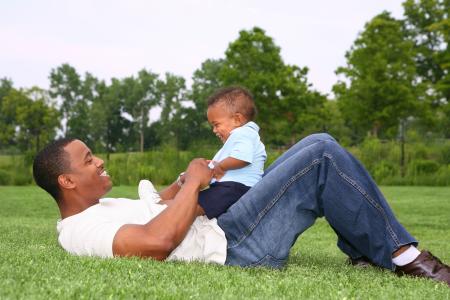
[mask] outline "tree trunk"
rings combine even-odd
[[[404,177],[405,175],[405,121],[402,119],[400,122],[399,130],[400,146],[401,150],[400,157],[400,165],[401,177]]]
[[[379,130],[380,127],[378,122],[375,122],[373,125],[371,133],[372,135],[372,137],[377,138],[378,138]]]
[[[140,134],[140,151],[141,153],[144,152],[144,121],[145,123],[144,116],[144,112],[142,107],[141,110],[141,117]]]

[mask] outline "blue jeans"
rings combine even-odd
[[[355,258],[365,256],[379,266],[393,270],[392,253],[402,246],[408,244],[417,244],[416,240],[411,236],[397,220],[382,194],[364,167],[328,134],[314,134],[303,139],[278,158],[266,171],[263,178],[222,215],[218,219],[218,225],[224,230],[228,244],[226,264],[244,266],[265,266],[277,268],[283,267],[298,236],[313,224],[318,217],[325,217],[338,236],[338,247],[350,257]]]

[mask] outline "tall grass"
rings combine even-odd
[[[356,147],[350,147],[349,151],[357,157],[369,171],[378,184],[387,185],[415,185],[450,186],[450,141],[419,142],[406,143],[404,177],[401,173],[400,162],[400,147],[398,143],[393,141],[382,141],[375,139],[368,139]],[[105,161],[106,167],[115,185],[136,185],[140,179],[150,179],[156,184],[167,185],[177,178],[178,174],[184,170],[192,159],[197,157],[212,158],[218,148],[217,146],[200,145],[188,151],[179,151],[170,145],[142,153],[121,153],[111,154],[108,161],[105,154],[99,154]],[[14,156],[0,156],[0,185],[28,185],[32,183],[32,174],[31,167],[32,155],[16,155]],[[267,148],[268,158],[265,166],[269,165],[284,151],[280,149],[273,149]]]
[[[406,144],[405,149],[405,173],[402,177],[400,163],[400,147],[399,143],[392,141],[381,141],[377,139],[366,139],[361,145],[349,149],[363,164],[378,183],[384,185],[419,185],[446,186],[450,185],[450,141],[446,140],[430,142],[418,142]]]

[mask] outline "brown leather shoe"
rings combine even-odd
[[[450,267],[440,261],[437,257],[433,256],[430,252],[426,251],[422,251],[420,255],[412,262],[404,266],[397,266],[395,272],[398,276],[406,275],[429,278],[437,281],[441,281],[446,283],[450,288]]]
[[[367,267],[376,267],[376,265],[371,262],[368,258],[363,256],[363,257],[356,258],[354,259],[350,257],[348,258],[347,263],[356,267],[366,268]]]

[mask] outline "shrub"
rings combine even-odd
[[[385,141],[369,138],[360,145],[349,149],[365,166],[379,184],[390,185],[450,185],[450,142],[444,140],[426,144],[419,142],[406,144],[406,177],[400,177],[400,147],[397,141]],[[158,185],[166,185],[174,181],[180,172],[184,171],[190,161],[197,156],[211,159],[221,145],[205,145],[199,144],[186,151],[179,151],[172,146],[167,145],[142,153],[119,153],[111,154],[109,160],[105,162],[106,168],[111,177],[114,185],[136,185],[140,179],[149,179]],[[23,185],[32,183],[32,176],[30,162],[31,154],[23,155],[0,156],[0,185]],[[281,155],[287,149],[266,147],[268,157],[266,163],[266,168]],[[103,153],[99,157],[106,157]]]
[[[446,186],[450,185],[450,164],[448,164],[440,167],[435,177],[435,180],[433,184],[431,185],[439,185]]]
[[[0,170],[0,185],[10,185],[11,183],[11,174],[5,170],[1,169]]]
[[[388,182],[388,179],[398,174],[398,167],[394,166],[395,165],[391,162],[384,160],[381,161],[381,162],[375,165],[373,173],[373,176],[378,183],[381,184]]]
[[[425,175],[434,173],[439,169],[439,165],[437,162],[430,160],[414,160],[409,164],[408,169],[408,173],[412,175]]]
[[[450,164],[450,143],[447,143],[442,146],[440,153],[440,158],[441,162],[447,165],[448,164]]]

